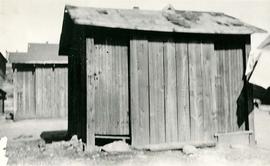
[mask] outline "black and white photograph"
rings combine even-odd
[[[270,0],[115,0],[0,0],[0,166],[270,166]]]

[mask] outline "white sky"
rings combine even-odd
[[[114,8],[125,8],[130,9],[134,6],[138,6],[142,9],[160,10],[168,4],[172,4],[176,9],[181,10],[213,11],[225,13],[238,18],[245,22],[262,28],[270,32],[270,0],[155,0],[87,0],[12,0],[0,0],[0,50],[4,55],[6,51],[27,51],[27,42],[39,42],[44,43],[47,41],[50,43],[58,43],[59,41],[61,31],[64,8],[65,4],[69,4],[83,6]],[[259,43],[266,34],[260,34],[252,36],[252,41],[253,47]]]

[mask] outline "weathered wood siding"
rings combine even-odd
[[[246,99],[245,94],[243,76],[245,59],[244,56],[242,40],[233,42],[230,39],[225,42],[220,42],[223,40],[212,40],[205,38],[177,38],[169,37],[151,38],[141,35],[141,37],[132,37],[130,44],[130,81],[131,85],[130,89],[131,103],[131,136],[133,145],[141,145],[167,142],[200,141],[210,141],[214,139],[214,133],[221,132],[231,132],[241,130],[245,130],[246,119],[240,120],[247,117],[245,111],[247,102],[239,103],[239,98],[244,97],[242,101]],[[141,138],[142,134],[144,137],[143,141]]]
[[[247,113],[244,111],[247,111],[247,100],[244,88],[244,71],[245,57],[244,53],[243,46],[235,41],[224,41],[216,44],[216,49],[215,54],[216,52],[217,78],[216,83],[218,86],[216,90],[216,94],[217,98],[216,102],[217,104],[218,132],[227,132],[240,130],[244,130],[246,129],[245,125]]]
[[[33,67],[32,65],[24,66],[15,66],[14,79],[14,95],[15,113],[15,119],[42,118],[58,118],[67,116],[67,84],[68,84],[67,80],[68,76],[66,67],[40,66]]]
[[[94,41],[94,55],[91,59],[92,68],[93,72],[90,76],[94,80],[92,81],[95,85],[93,100],[93,105],[95,112],[94,119],[95,117],[95,134],[104,135],[129,135],[129,106],[128,83],[128,45],[127,41],[123,38],[116,38],[106,37],[104,36],[99,38]]]
[[[131,137],[132,145],[136,146],[150,144],[172,142],[199,141],[210,141],[214,139],[214,134],[243,130],[247,130],[247,94],[244,85],[244,73],[246,60],[245,55],[245,40],[247,36],[219,35],[197,35],[185,34],[173,35],[157,33],[147,33],[131,32],[125,36],[118,32],[114,33],[94,29],[89,36],[78,37],[78,43],[73,45],[75,54],[69,57],[70,66],[69,71],[69,110],[69,130],[71,134],[77,134],[84,139],[84,135],[89,144],[94,145],[96,135],[127,135]]]

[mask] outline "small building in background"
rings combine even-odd
[[[209,12],[181,11],[168,7],[161,11],[153,11],[136,9],[130,10],[66,6],[64,17],[59,51],[60,55],[68,55],[69,61],[69,106],[68,129],[70,135],[76,134],[91,147],[95,144],[95,138],[129,138],[133,146],[144,146],[150,144],[154,144],[178,142],[210,142],[215,140],[214,135],[234,133],[242,133],[246,130],[252,133],[254,120],[251,89],[244,76],[246,60],[250,50],[250,34],[264,31],[223,13]],[[251,137],[246,137],[245,141],[254,143],[254,132]]]
[[[262,104],[263,105],[270,105],[270,74],[269,76],[270,69],[270,65],[269,67],[270,61],[270,35],[268,35],[258,46],[258,47],[252,49],[250,55],[247,66],[246,74],[249,78],[249,82],[253,84],[254,86],[254,91],[253,89],[254,96],[257,100],[256,99],[258,105]]]
[[[13,73],[13,86],[14,119],[17,120],[21,119],[38,118],[65,118],[67,115],[67,108],[68,104],[67,97],[67,91],[68,83],[67,85],[68,73],[68,59],[65,57],[58,57],[58,44],[50,44],[46,43],[42,44],[38,43],[28,43],[28,52],[24,53],[17,52],[13,52],[9,53],[9,61],[12,65]]]
[[[6,75],[6,65],[7,61],[6,59],[0,51],[0,113],[4,113],[4,102],[6,98],[6,93],[4,89],[3,90],[3,85],[5,81]]]

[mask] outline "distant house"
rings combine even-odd
[[[245,66],[250,49],[250,34],[256,32],[265,32],[258,28],[247,24],[235,18],[222,13],[208,12],[182,11],[167,8],[162,11],[112,9],[66,6],[65,11],[59,50],[60,55],[68,55],[69,61],[69,107],[68,126],[69,134],[76,134],[91,147],[95,142],[95,138],[117,138],[121,137],[130,139],[133,146],[143,146],[149,144],[195,141],[213,141],[216,133],[232,133],[245,130],[253,130],[252,94],[244,76]]]
[[[270,74],[269,76],[270,69],[270,65],[269,67],[270,61],[270,36],[267,36],[260,44],[257,48],[254,48],[251,52],[250,57],[248,63],[249,70],[246,70],[246,74],[249,78],[249,82],[255,85],[254,88],[254,98],[259,99],[261,104],[265,104],[269,105],[270,103]]]
[[[6,65],[7,61],[6,59],[0,51],[0,113],[4,113],[4,101],[6,98],[6,93],[3,89],[3,84],[5,80],[6,76]]]
[[[28,52],[24,53],[20,52],[13,52],[9,53],[9,61],[12,65],[13,71],[14,97],[14,118],[18,120],[20,119],[37,118],[62,118],[67,116],[67,95],[68,59],[65,57],[58,57],[58,44],[47,44],[29,43],[28,46]]]

